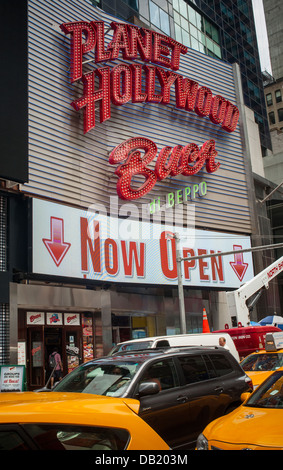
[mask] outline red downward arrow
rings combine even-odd
[[[236,253],[237,250],[241,250],[242,246],[233,245],[233,250],[235,250],[234,261],[229,263],[230,264],[240,281],[242,281],[248,267],[248,263],[244,263],[243,257],[243,253]]]
[[[42,240],[49,252],[57,267],[59,266],[71,245],[70,243],[64,242],[64,220],[60,218],[52,217],[51,216],[50,221],[51,229],[50,227],[51,235],[51,239],[47,239],[43,238]]]

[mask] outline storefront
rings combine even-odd
[[[93,314],[66,313],[56,312],[23,312],[19,311],[19,322],[23,325],[19,326],[20,338],[26,335],[25,342],[20,342],[20,347],[26,346],[28,354],[27,360],[30,365],[29,370],[30,374],[28,378],[30,388],[42,386],[47,380],[46,373],[51,373],[48,363],[49,355],[54,352],[55,347],[60,353],[62,358],[62,362],[65,366],[64,375],[72,371],[79,363],[84,362],[94,357],[93,345],[94,341],[93,334]]]
[[[158,32],[125,23],[96,8],[86,0],[75,1],[55,0],[52,4],[31,0],[28,5],[28,120],[28,178],[19,185],[16,195],[28,205],[22,255],[26,257],[26,268],[18,268],[16,259],[9,294],[10,363],[26,364],[29,388],[43,386],[48,376],[48,355],[57,346],[62,356],[65,374],[77,364],[109,352],[113,344],[127,339],[149,335],[180,333],[176,233],[180,238],[180,248],[183,258],[250,247],[255,229],[252,201],[252,177],[242,133],[242,101],[237,67],[199,53]],[[251,254],[218,258],[184,262],[182,267],[187,327],[188,332],[201,331],[202,311],[206,308],[211,325],[216,329],[233,322],[227,313],[225,291],[235,289],[253,276],[253,262]]]
[[[113,345],[120,341],[142,336],[162,334],[166,331],[164,310],[162,296],[132,294],[109,289],[86,289],[81,286],[72,287],[60,286],[51,286],[47,283],[13,284],[11,286],[11,336],[10,340],[11,350],[11,362],[15,364],[26,365],[28,390],[36,389],[44,386],[48,380],[50,373],[48,362],[49,355],[57,348],[62,358],[64,375],[80,364],[95,357],[99,357],[110,351]],[[141,298],[147,298],[143,304]]]

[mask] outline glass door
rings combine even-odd
[[[28,390],[32,390],[40,388],[45,385],[44,348],[44,329],[43,325],[38,327],[32,327],[28,328],[28,358],[27,360],[29,364],[28,371]]]

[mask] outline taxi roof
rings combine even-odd
[[[90,394],[69,392],[67,393],[55,392],[12,392],[0,394],[0,423],[15,422],[39,422],[39,420],[46,422],[62,422],[75,424],[96,425],[109,425],[121,427],[121,422],[126,417],[130,419],[134,418],[139,410],[140,402],[134,399],[102,396]]]

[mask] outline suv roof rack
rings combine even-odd
[[[183,351],[187,349],[222,349],[224,348],[216,345],[181,345],[179,346],[158,346],[153,348],[139,349],[131,349],[123,351],[118,351],[113,354],[113,356],[128,354],[137,354],[141,353],[143,354],[147,353],[148,354],[152,353],[165,352],[163,353],[169,352],[167,353],[174,351]]]

